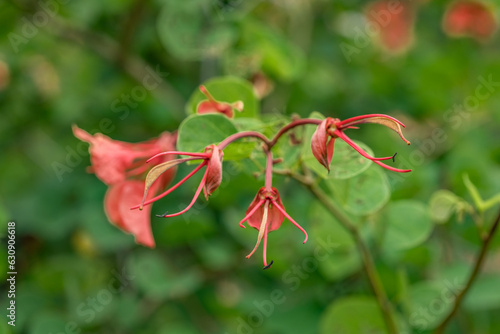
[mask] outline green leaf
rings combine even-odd
[[[267,27],[256,21],[246,20],[243,21],[242,38],[241,42],[246,52],[250,51],[258,55],[261,61],[261,65],[263,70],[285,81],[289,81],[296,80],[303,72],[305,68],[305,57],[301,50],[292,44],[283,36],[277,32]]]
[[[491,274],[479,277],[470,290],[466,296],[464,301],[464,305],[468,310],[475,311],[483,311],[492,309],[496,309],[500,307],[500,275],[496,274]]]
[[[199,272],[194,269],[186,271],[181,274],[177,274],[168,266],[168,262],[155,252],[145,250],[130,257],[127,264],[132,283],[145,293],[149,297],[153,299],[161,300],[165,298],[170,298],[182,296],[189,293],[199,286],[201,282],[201,276]]]
[[[66,328],[68,321],[64,317],[57,313],[53,311],[45,310],[35,316],[32,320],[29,333],[32,334],[38,334],[55,333],[66,332]],[[73,330],[79,329],[75,322],[74,324],[71,324]]]
[[[408,318],[410,326],[420,331],[434,329],[449,313],[451,311],[456,291],[454,291],[452,287],[448,287],[438,282],[420,282],[410,287],[409,292],[410,304],[409,302]]]
[[[236,133],[237,130],[233,123],[226,116],[219,114],[204,114],[202,115],[191,115],[182,122],[179,128],[179,132],[177,146],[180,151],[193,152],[197,152],[201,151],[207,146],[213,144],[217,144],[229,136]],[[247,158],[251,155],[253,150],[257,144],[254,140],[247,141],[244,139],[230,144],[224,151],[224,161],[235,160],[239,160]]]
[[[373,213],[380,209],[389,201],[390,195],[390,187],[385,173],[377,166],[373,166],[362,173],[348,179],[327,179],[326,182],[328,186],[337,196],[340,200],[339,201],[345,210],[356,215],[365,215]]]
[[[244,105],[243,111],[241,112],[235,110],[234,113],[235,118],[246,117],[246,118],[257,117],[259,114],[259,103],[255,94],[251,83],[243,79],[236,77],[226,76],[228,77],[220,77],[211,79],[203,83],[214,99],[220,102],[232,103],[238,101],[242,101]],[[208,98],[197,88],[190,97],[188,102],[186,105],[186,112],[188,115],[196,113],[197,106],[202,100],[206,100]]]
[[[306,144],[305,146],[306,150],[303,157],[303,160],[306,165],[318,175],[324,178],[345,179],[355,176],[363,172],[369,168],[372,162],[369,160],[363,157],[351,147],[343,141],[337,138],[334,145],[334,152],[332,160],[330,173],[319,163],[313,155],[310,147],[311,137],[315,129],[308,129]],[[373,154],[370,148],[363,143],[356,141],[355,142],[369,154]]]
[[[217,144],[229,136],[237,132],[236,128],[230,120],[226,116],[217,114],[205,114],[201,115],[191,115],[183,121],[179,127],[179,130],[177,146],[180,151],[195,152],[199,152],[209,145],[213,144]],[[225,155],[224,158],[228,158]]]
[[[328,258],[324,261],[319,261],[319,267],[322,273],[327,277],[334,280],[341,279],[358,271],[361,267],[361,261],[352,237],[346,229],[321,206],[316,203],[311,206],[311,224],[310,228],[311,234],[311,238],[317,245],[333,245],[330,249]]]
[[[214,56],[222,54],[234,41],[236,37],[236,31],[227,20],[221,20],[205,19],[204,13],[210,9],[211,5],[207,2],[203,0],[194,0],[178,1],[172,0],[166,2],[160,12],[157,22],[157,29],[159,38],[164,47],[174,55],[175,57],[188,60],[195,60],[200,59],[205,56]]]
[[[409,249],[417,246],[425,241],[430,235],[433,229],[433,225],[427,210],[426,206],[419,202],[412,200],[401,200],[403,201],[392,202],[385,208],[380,222],[385,230],[382,241],[382,249],[389,252]]]
[[[166,262],[159,254],[148,251],[144,251],[133,254],[127,261],[128,272],[130,273],[131,280],[134,285],[149,296],[158,299],[168,296],[171,290],[171,284],[169,281],[172,276]]]
[[[447,190],[437,190],[432,196],[429,203],[429,207],[430,215],[434,222],[441,224],[446,223],[455,212],[462,216],[464,209],[471,207],[464,200],[457,196],[453,193]]]
[[[335,300],[326,310],[322,316],[320,324],[320,334],[326,334],[336,333],[349,334],[372,333],[387,333],[386,326],[380,309],[374,297],[358,295],[356,296],[350,296]],[[402,322],[398,320],[399,328],[398,333],[407,333]]]

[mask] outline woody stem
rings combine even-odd
[[[382,313],[387,329],[388,333],[393,334],[398,333],[394,316],[391,310],[391,306],[381,280],[379,276],[369,250],[356,227],[349,218],[345,215],[322,189],[313,182],[297,174],[291,172],[287,174],[307,187],[310,191],[330,213],[334,217],[341,223],[346,230],[351,234],[355,241],[357,247],[362,259],[364,270]]]
[[[469,277],[464,289],[458,294],[454,302],[453,308],[446,318],[442,322],[436,329],[435,334],[439,334],[444,333],[447,326],[454,316],[458,310],[460,305],[466,294],[470,289],[475,281],[481,269],[483,263],[490,243],[500,223],[500,211],[490,228],[486,236],[483,240],[480,252],[477,258],[473,269]]]

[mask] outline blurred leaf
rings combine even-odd
[[[45,310],[39,313],[33,317],[30,327],[29,334],[36,334],[59,333],[66,333],[67,320],[59,314],[52,311]],[[72,327],[72,331],[78,328],[75,322]]]
[[[459,218],[463,216],[464,211],[468,211],[471,209],[469,204],[462,199],[451,192],[447,190],[437,190],[432,196],[429,203],[429,209],[431,217],[436,223],[442,224],[447,222],[455,212],[458,214]]]
[[[375,333],[386,333],[386,327],[380,310],[374,298],[369,296],[350,296],[335,300],[323,313],[320,325],[320,334],[340,333],[344,334]]]
[[[463,181],[468,191],[472,198],[477,209],[481,212],[483,212],[487,210],[497,204],[500,203],[500,194],[497,195],[493,197],[486,201],[483,200],[476,187],[470,180],[468,174],[464,174],[463,177]]]
[[[242,101],[244,105],[243,111],[241,112],[234,110],[234,118],[253,118],[259,116],[259,103],[254,92],[252,84],[242,78],[228,76],[226,77],[221,77],[213,78],[203,83],[215,100],[219,102],[233,103],[237,101]],[[208,98],[197,88],[190,97],[188,102],[186,105],[186,112],[188,115],[196,113],[196,108],[201,101]],[[243,120],[240,122],[247,122]]]
[[[334,179],[330,178],[326,180],[328,186],[336,195],[344,209],[353,214],[362,216],[373,213],[380,209],[385,204],[389,201],[390,195],[390,188],[385,174],[379,167],[373,166],[365,171],[351,178],[345,179]]]
[[[319,262],[319,267],[321,271],[327,278],[337,280],[345,277],[357,271],[361,268],[361,260],[357,251],[354,240],[346,229],[321,206],[314,202],[311,207],[311,225],[310,227],[311,239],[315,241],[315,244],[326,249],[329,255],[325,260]],[[331,245],[327,247],[322,247],[325,245]]]
[[[382,214],[382,218],[380,222],[385,230],[382,242],[382,247],[384,251],[390,252],[403,250],[413,248],[426,241],[433,229],[433,224],[430,218],[425,205],[417,201],[411,200],[402,200],[390,203],[384,210]]]
[[[481,311],[498,309],[500,306],[500,274],[486,274],[483,276],[478,277],[471,289],[467,294],[464,301],[464,305],[467,310],[474,311]]]
[[[242,22],[242,39],[241,43],[245,51],[250,51],[258,54],[261,58],[262,68],[264,71],[273,75],[284,81],[289,81],[296,80],[303,72],[305,68],[305,59],[303,53],[288,40],[283,36],[269,27],[264,26],[257,21],[247,20]]]
[[[449,313],[451,311],[453,304],[455,291],[448,289],[438,282],[422,282],[411,286],[409,290],[410,306],[408,317],[410,325],[419,331],[434,329]]]
[[[180,151],[193,152],[200,152],[207,146],[213,144],[217,144],[229,136],[237,132],[236,128],[230,120],[226,116],[217,114],[204,114],[202,115],[194,115],[190,116],[183,121],[179,127],[179,130],[177,146]],[[225,155],[224,158],[230,158]]]
[[[198,287],[201,283],[201,277],[199,272],[194,269],[177,274],[170,266],[168,262],[157,253],[149,251],[142,251],[134,254],[128,259],[127,264],[131,277],[132,283],[145,293],[150,298],[156,300],[161,300],[168,298],[179,297],[188,294]]]
[[[180,2],[173,0],[168,0],[161,10],[157,20],[157,29],[160,40],[167,50],[171,52],[176,58],[193,60],[202,58],[205,56],[213,56],[222,54],[232,43],[236,37],[236,33],[233,27],[227,21],[214,19],[219,15],[216,13],[208,13],[208,17],[204,15],[204,12],[211,10],[211,3],[203,0],[189,0]]]

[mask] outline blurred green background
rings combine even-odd
[[[58,0],[0,2],[0,185],[0,235],[4,241],[8,220],[15,220],[17,241],[16,328],[5,325],[6,283],[2,285],[0,333],[66,333],[385,333],[381,324],[379,331],[354,327],[341,331],[328,324],[358,322],[361,317],[376,325],[380,319],[350,237],[322,211],[303,187],[280,175],[275,182],[290,214],[312,234],[309,242],[303,246],[300,233],[287,222],[269,237],[268,257],[276,262],[270,270],[261,271],[260,251],[248,261],[245,256],[255,243],[256,231],[236,226],[262,183],[243,173],[226,172],[227,185],[207,202],[201,198],[190,214],[166,220],[151,218],[157,249],[145,249],[108,222],[102,208],[106,186],[85,170],[89,163],[88,146],[71,135],[72,123],[92,133],[100,132],[120,141],[137,142],[158,136],[162,131],[175,131],[186,115],[185,104],[200,84],[213,77],[230,75],[252,80],[259,87],[273,87],[260,102],[260,112],[270,118],[279,115],[307,117],[313,110],[340,119],[368,113],[386,113],[401,119],[407,126],[405,134],[413,146],[404,147],[391,131],[369,125],[351,135],[369,145],[378,157],[398,153],[396,165],[415,170],[404,175],[384,171],[391,189],[390,201],[382,211],[361,217],[373,231],[391,215],[407,215],[408,224],[428,226],[419,243],[400,246],[375,242],[371,245],[382,279],[408,333],[426,333],[445,316],[450,305],[447,293],[456,292],[471,266],[480,244],[472,218],[453,215],[437,225],[429,217],[429,200],[438,189],[448,189],[470,202],[462,177],[466,172],[485,199],[500,193],[500,46],[498,33],[486,41],[450,37],[442,30],[442,21],[450,1],[408,1],[412,13],[406,21],[412,42],[395,53],[367,34],[365,17],[368,1],[136,0],[80,1]],[[483,274],[450,328],[449,333],[500,333],[500,239],[495,237]],[[153,207],[153,214],[163,214],[165,205],[189,202],[198,180],[193,181]],[[162,77],[161,83],[152,90],[143,90],[143,80],[152,70]],[[4,242],[0,251],[0,279],[5,283],[7,250]],[[332,251],[324,262],[313,257],[318,248]],[[419,220],[408,214],[405,205],[418,206]],[[193,167],[181,166],[177,178]],[[486,212],[485,221],[490,223],[494,213]],[[323,246],[330,236],[335,247]]]

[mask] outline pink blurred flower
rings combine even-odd
[[[97,177],[109,187],[104,199],[104,209],[110,222],[124,231],[133,234],[137,243],[150,247],[154,247],[155,243],[152,235],[150,223],[150,209],[136,212],[130,210],[131,205],[143,199],[144,183],[144,176],[149,169],[145,161],[151,156],[166,150],[175,149],[176,135],[164,132],[157,138],[141,143],[129,143],[113,140],[106,136],[101,134],[92,135],[74,125],[73,132],[77,138],[90,144],[90,156],[92,165],[88,170],[95,173]],[[175,174],[175,170],[171,169],[166,173],[162,174],[160,180],[151,190],[151,197],[170,182]],[[164,157],[163,161],[170,160]]]
[[[493,13],[484,3],[477,1],[457,1],[451,4],[450,4],[443,18],[443,28],[449,36],[458,37],[472,37],[478,40],[485,40],[493,35],[497,28],[497,21]]]
[[[383,49],[391,53],[402,53],[409,49],[414,39],[414,34],[413,34],[415,18],[415,10],[414,6],[408,2],[395,1],[389,0],[381,0],[370,3],[367,7],[366,12],[367,20],[374,26],[379,27],[378,36],[378,41]]]
[[[200,90],[207,98],[207,100],[203,100],[197,105],[196,110],[197,114],[216,113],[221,113],[225,115],[229,118],[234,118],[234,109],[240,112],[243,111],[244,105],[242,101],[237,101],[232,103],[220,102],[214,99],[212,95],[208,91],[204,85],[200,86]]]

